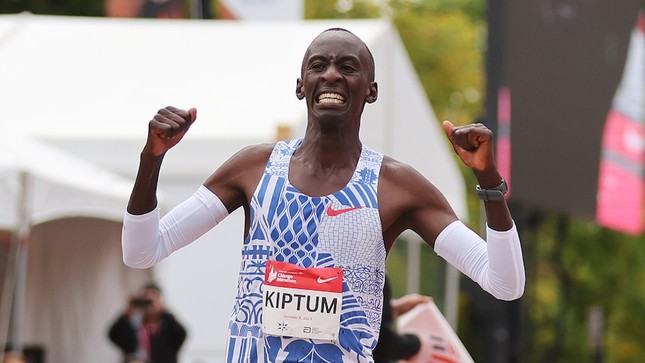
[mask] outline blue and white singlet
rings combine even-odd
[[[252,198],[250,208],[251,222],[249,232],[243,244],[237,296],[229,326],[227,353],[227,362],[249,363],[262,362],[372,362],[372,351],[377,342],[381,319],[386,254],[377,200],[378,178],[383,155],[364,146],[352,178],[342,190],[327,196],[311,197],[302,193],[289,183],[288,176],[290,158],[301,143],[300,139],[277,143],[270,157],[263,175]],[[293,264],[303,267],[341,267],[344,273],[340,327],[338,342],[267,335],[262,330],[263,287],[266,263],[269,259]]]

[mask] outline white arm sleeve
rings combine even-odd
[[[447,226],[439,235],[436,240],[434,249],[436,253],[480,285],[486,291],[498,299],[508,301],[517,299],[523,295],[525,284],[525,272],[519,236],[515,224],[509,231],[495,231],[487,226],[487,240],[485,241],[477,234],[466,226],[460,221],[455,221]]]
[[[218,224],[228,215],[228,211],[219,198],[208,189],[202,185],[193,195],[173,209],[160,220],[158,206],[150,212],[140,215],[134,215],[126,212],[124,217],[122,235],[122,243],[123,261],[129,267],[145,269],[150,267],[168,256],[175,251],[191,243]]]

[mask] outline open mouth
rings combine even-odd
[[[319,94],[317,101],[320,104],[342,104],[345,102],[345,98],[341,95],[336,93],[324,93],[320,95]]]

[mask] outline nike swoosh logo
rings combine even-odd
[[[355,210],[362,208],[361,206],[355,207],[337,209],[333,209],[333,206],[330,204],[327,209],[326,212],[328,216],[333,217],[349,212]]]
[[[334,276],[329,278],[323,278],[319,276],[317,280],[317,282],[322,284],[323,283],[329,282],[334,280],[338,278],[338,276]]]

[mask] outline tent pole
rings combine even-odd
[[[445,293],[445,303],[444,314],[448,322],[455,332],[458,330],[458,316],[459,294],[459,290],[461,273],[457,268],[446,262]]]
[[[18,352],[23,352],[23,322],[26,291],[27,257],[28,238],[30,233],[31,225],[30,212],[30,191],[31,177],[25,172],[20,175],[21,181],[21,191],[19,203],[19,224],[17,234],[18,244],[16,260],[16,269],[14,298],[12,308],[12,325],[11,336],[12,350]]]
[[[20,241],[17,234],[14,230],[11,234],[9,247],[7,255],[7,262],[5,268],[3,286],[0,298],[0,362],[4,362],[4,354],[7,347],[10,324],[12,313],[14,294],[15,294],[17,257]]]
[[[12,335],[11,339],[12,345],[12,351],[21,352],[23,351],[23,325],[24,309],[26,290],[27,257],[26,239],[21,238],[18,242],[17,260],[15,282],[14,302],[12,306]]]
[[[421,263],[420,259],[421,251],[421,241],[418,240],[418,238],[410,238],[407,242],[407,278],[406,289],[407,293],[418,293],[420,285],[420,277]]]

